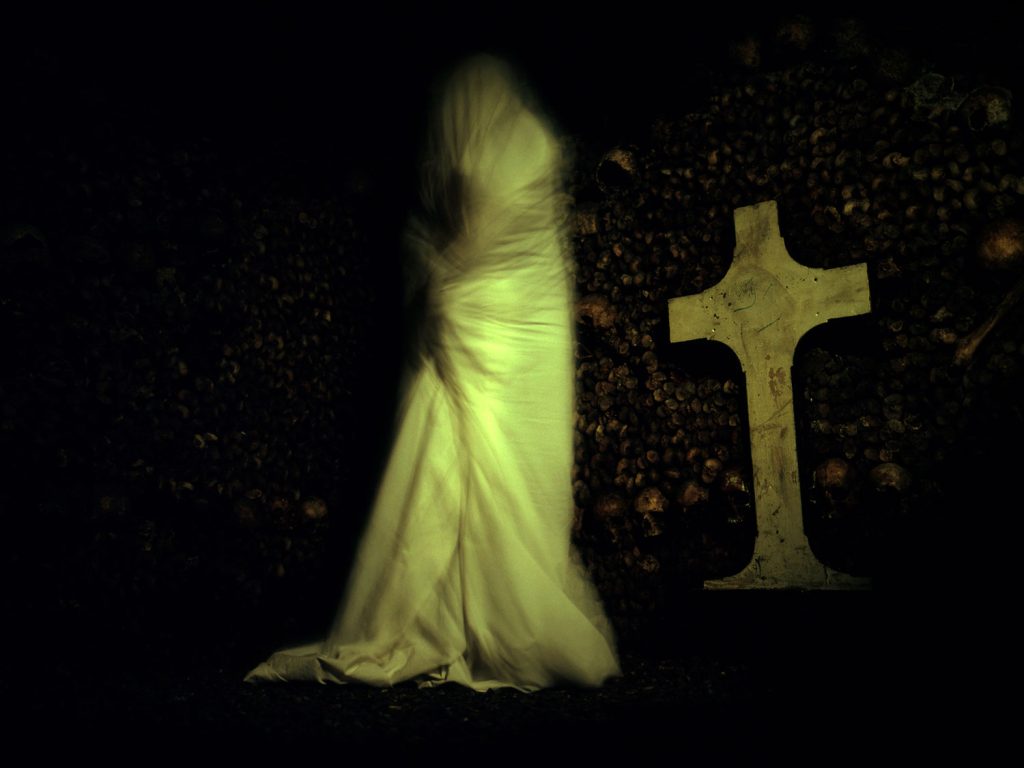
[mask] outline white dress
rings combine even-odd
[[[414,267],[411,287],[426,299],[416,362],[405,378],[396,436],[337,616],[325,640],[279,651],[246,675],[246,681],[304,680],[389,686],[409,679],[426,686],[453,681],[480,691],[509,686],[528,691],[560,684],[595,686],[620,673],[613,633],[598,596],[571,543],[574,400],[573,282],[564,224],[563,159],[550,127],[526,103],[505,65],[489,57],[476,57],[459,67],[443,89],[432,126],[421,189],[422,210],[407,236]]]

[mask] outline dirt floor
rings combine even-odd
[[[146,764],[168,758],[222,754],[259,762],[315,752],[338,757],[470,748],[475,760],[516,755],[532,760],[559,752],[569,757],[636,759],[653,755],[728,764],[742,757],[787,757],[826,762],[921,755],[934,748],[948,749],[966,733],[962,714],[973,706],[963,696],[963,664],[943,655],[940,616],[922,603],[900,605],[898,595],[859,594],[719,595],[702,595],[687,616],[700,627],[652,627],[649,643],[634,643],[622,653],[623,675],[597,690],[557,688],[530,694],[504,689],[480,694],[453,684],[424,690],[407,683],[390,689],[298,683],[244,684],[242,676],[266,654],[253,639],[220,639],[216,648],[199,648],[193,639],[176,646],[174,637],[84,639],[58,651],[56,642],[42,655],[8,671],[10,700],[18,703],[13,735],[36,753]]]

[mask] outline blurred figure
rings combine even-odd
[[[462,64],[447,81],[432,115],[420,186],[420,209],[407,230],[409,303],[418,307],[414,351],[403,383],[396,437],[335,623],[324,641],[279,651],[247,675],[246,681],[308,680],[388,686],[410,679],[424,687],[453,681],[480,691],[509,686],[528,691],[559,684],[597,686],[620,672],[612,629],[571,541],[573,437],[575,410],[573,284],[563,189],[564,162],[558,141],[508,67],[492,57],[478,56]]]

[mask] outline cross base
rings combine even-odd
[[[743,590],[747,589],[804,590],[867,590],[872,588],[871,578],[857,577],[834,570],[820,563],[799,572],[788,571],[780,577],[764,572],[760,561],[756,557],[743,570],[736,574],[723,578],[704,581],[704,589],[712,591]]]

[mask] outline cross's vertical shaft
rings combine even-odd
[[[833,318],[863,314],[871,311],[866,265],[861,264],[827,270],[804,267],[791,259],[780,234],[775,200],[735,210],[736,247],[731,267],[721,282],[700,294],[669,300],[670,341],[675,342],[709,338],[729,345],[738,356],[746,378],[748,412],[758,533],[752,562],[736,576],[706,583],[710,587],[767,588],[832,588],[863,585],[861,581],[830,570],[812,555],[803,527],[791,376],[792,358],[799,339],[810,329]]]

